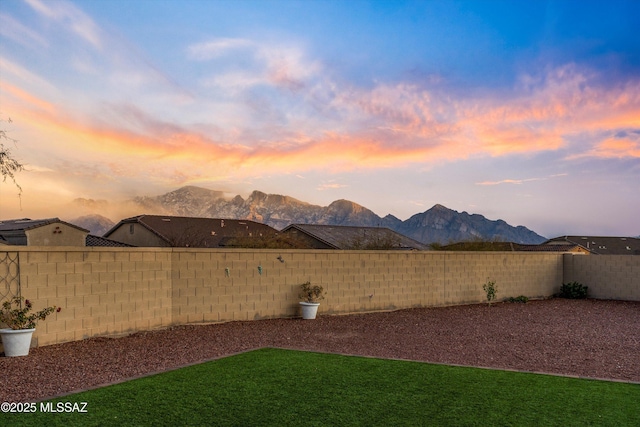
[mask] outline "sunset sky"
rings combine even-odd
[[[16,177],[23,190],[21,199],[12,182],[0,182],[0,219],[58,217],[69,220],[81,212],[69,210],[74,198],[107,200],[112,208],[135,196],[163,194],[188,184],[246,196],[253,190],[288,195],[313,204],[326,205],[339,198],[354,201],[382,216],[390,213],[403,220],[436,204],[525,226],[547,237],[572,234],[640,236],[640,3],[636,1],[307,1],[105,0],[100,1],[0,0],[0,115],[2,128],[18,142],[2,141],[27,168]],[[113,221],[121,219],[116,211],[104,210]]]

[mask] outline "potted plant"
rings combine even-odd
[[[299,296],[301,300],[300,303],[302,311],[302,319],[315,319],[317,312],[320,300],[324,299],[323,287],[318,285],[312,285],[309,281],[300,285],[301,290]]]
[[[32,313],[32,303],[24,298],[16,296],[11,300],[3,302],[0,312],[0,323],[6,324],[9,327],[5,329],[0,329],[0,335],[2,340],[5,356],[9,357],[22,356],[28,355],[30,347],[32,335],[35,330],[36,324],[38,320],[45,320],[47,316],[54,312],[60,312],[61,308],[54,306],[45,308],[36,313]],[[12,309],[12,305],[17,306]]]

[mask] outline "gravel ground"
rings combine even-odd
[[[593,378],[640,382],[640,302],[552,299],[524,304],[510,303],[410,309],[391,312],[319,317],[314,321],[298,319],[278,319],[218,324],[180,326],[158,331],[138,333],[120,338],[102,337],[32,349],[28,357],[0,358],[0,401],[29,402],[175,368],[206,360],[266,346],[336,353],[549,373]]]

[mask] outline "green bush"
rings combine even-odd
[[[490,307],[492,300],[495,300],[497,295],[497,288],[495,284],[495,281],[488,280],[482,287],[486,294],[487,300]]]
[[[522,295],[521,296],[515,297],[509,297],[507,301],[511,303],[527,303],[529,299],[526,296]]]
[[[561,290],[559,295],[561,298],[578,299],[582,299],[587,298],[587,293],[588,287],[581,284],[581,283],[575,281],[566,284],[562,284]]]

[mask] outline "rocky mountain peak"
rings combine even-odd
[[[263,192],[257,190],[253,190],[247,199],[248,202],[250,200],[255,201],[264,200],[267,196],[267,194]]]
[[[450,211],[452,210],[440,204],[436,204],[428,211],[435,211],[433,212],[444,211]]]
[[[185,186],[173,191],[159,197],[166,200],[178,200],[182,199],[185,200],[210,199],[214,200],[220,198],[224,198],[224,193],[220,191],[216,191],[203,188],[195,186]]]
[[[305,224],[342,225],[377,227],[387,227],[423,243],[446,243],[481,238],[487,240],[501,240],[522,243],[542,243],[545,238],[522,226],[513,227],[501,220],[491,221],[480,215],[457,212],[439,204],[424,212],[416,214],[404,222],[390,214],[382,218],[367,208],[354,202],[343,199],[337,200],[325,207],[307,203],[285,195],[269,194],[257,190],[252,192],[246,200],[239,195],[232,198],[225,198],[223,192],[205,189],[193,186],[187,186],[160,196],[152,197],[139,197],[130,202],[142,213],[217,218],[246,219],[258,221],[280,229],[294,223]]]
[[[322,224],[333,225],[371,226],[378,226],[382,223],[382,219],[370,210],[356,203],[344,199],[333,201],[325,210]]]
[[[92,214],[83,216],[67,221],[68,222],[76,225],[82,228],[89,230],[90,234],[101,236],[111,229],[115,224],[112,220],[103,216],[96,214]]]

